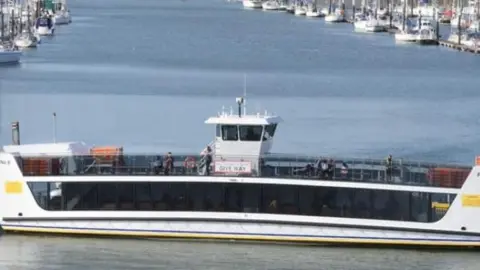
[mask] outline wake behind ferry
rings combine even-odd
[[[332,159],[320,157],[281,155],[270,153],[281,117],[266,113],[246,114],[244,98],[237,98],[238,113],[224,111],[204,122],[215,127],[214,140],[199,154],[183,156],[172,154],[153,156],[124,154],[124,148],[115,146],[91,147],[82,142],[20,145],[19,122],[12,124],[13,145],[4,146],[0,156],[0,173],[3,186],[0,190],[0,225],[6,233],[38,233],[173,238],[214,239],[333,244],[358,244],[451,247],[480,247],[480,158],[473,168],[437,164],[409,162],[392,158],[385,161],[376,160]]]

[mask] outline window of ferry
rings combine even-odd
[[[241,126],[239,127],[240,139],[242,141],[260,141],[262,136],[263,128],[262,126],[256,126],[253,125],[249,126]]]
[[[238,139],[238,126],[234,125],[223,125],[222,128],[222,140],[227,141],[237,141]]]
[[[273,138],[274,135],[276,130],[277,124],[272,124],[265,126],[265,132],[263,138],[264,141],[270,138]]]

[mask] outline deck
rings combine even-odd
[[[218,176],[267,177],[292,179],[333,180],[359,182],[401,184],[419,186],[451,187],[458,188],[462,186],[472,167],[454,165],[413,162],[402,160],[393,160],[393,166],[390,174],[387,174],[387,169],[385,161],[372,159],[335,159],[332,163],[331,169],[327,171],[322,170],[317,164],[317,159],[328,160],[330,159],[321,157],[271,154],[263,157],[263,165],[258,169],[245,174],[217,174],[213,169],[211,175]],[[107,160],[92,156],[77,156],[53,158],[17,158],[24,176],[52,176],[56,175],[64,176],[99,175],[134,175],[139,176],[164,175],[164,157],[152,155],[121,155],[121,163],[116,159]],[[173,170],[167,175],[172,176],[192,176],[205,175],[204,163],[200,155],[174,155]],[[237,162],[248,158],[236,157],[226,159]],[[188,157],[194,161],[187,167],[185,161]]]

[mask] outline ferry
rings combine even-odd
[[[213,141],[200,153],[189,155],[163,154],[155,156],[127,154],[121,146],[90,146],[82,142],[73,142],[42,144],[20,144],[20,129],[18,121],[12,124],[13,144],[4,146],[0,155],[0,172],[2,184],[0,191],[0,225],[5,233],[28,233],[131,237],[233,240],[328,244],[448,247],[467,248],[480,247],[480,157],[473,167],[415,162],[393,159],[390,164],[380,160],[341,159],[273,154],[271,151],[282,117],[267,113],[246,114],[245,98],[237,98],[238,111],[222,111],[204,122],[214,126]]]

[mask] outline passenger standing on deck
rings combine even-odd
[[[167,175],[169,175],[173,170],[174,163],[174,159],[171,152],[168,152],[166,157],[165,158],[164,174]]]
[[[386,159],[386,181],[390,182],[392,180],[393,164],[393,159],[391,153]]]
[[[205,175],[210,175],[210,171],[212,160],[212,151],[210,146],[207,146],[205,156]]]
[[[335,163],[333,159],[329,159],[327,165],[327,170],[328,170],[327,172],[328,180],[332,180],[334,175],[335,167]]]

